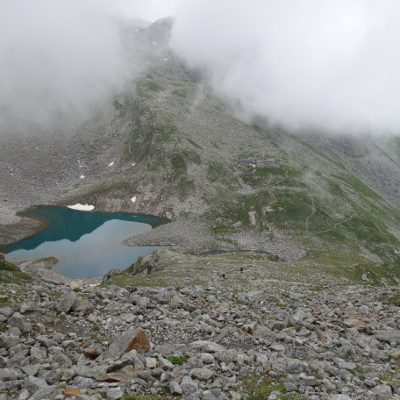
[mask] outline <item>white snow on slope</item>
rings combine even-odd
[[[68,206],[69,209],[81,211],[93,211],[95,208],[95,206],[87,204],[83,204],[77,203],[78,204]]]

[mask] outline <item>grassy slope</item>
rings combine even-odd
[[[92,188],[86,195],[86,200],[98,202],[103,196],[122,197],[141,188],[148,197],[140,210],[162,214],[168,211],[173,215],[201,215],[209,221],[216,241],[234,241],[233,236],[244,232],[267,232],[271,240],[285,232],[308,249],[308,259],[346,266],[346,254],[361,258],[359,262],[379,270],[385,268],[398,277],[400,240],[393,234],[393,227],[400,227],[400,213],[348,166],[345,159],[304,139],[276,129],[245,124],[236,119],[231,110],[193,79],[177,63],[148,72],[138,84],[136,93],[127,93],[118,104],[119,120],[130,121],[121,161],[127,165],[135,161],[138,165],[136,173],[123,173]],[[257,156],[274,159],[277,167],[256,169],[238,164],[239,158]],[[252,226],[249,220],[249,211],[256,214],[256,225]]]

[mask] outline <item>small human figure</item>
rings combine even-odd
[[[225,279],[225,273],[222,273],[222,278]]]
[[[240,268],[240,273],[243,273],[244,271],[243,267]]]

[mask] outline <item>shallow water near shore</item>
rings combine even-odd
[[[6,259],[12,262],[37,259],[52,256],[60,260],[54,269],[59,273],[72,278],[90,278],[102,276],[111,269],[126,269],[141,256],[150,254],[159,247],[128,247],[121,242],[132,236],[150,231],[154,227],[166,222],[165,220],[153,216],[118,213],[106,213],[77,211],[62,207],[46,206],[29,209],[24,215],[41,219],[45,225],[45,228],[31,237],[9,245],[5,249]]]

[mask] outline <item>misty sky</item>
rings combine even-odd
[[[186,3],[179,12],[173,38],[173,48],[192,65],[206,70],[210,81],[218,92],[230,99],[239,100],[249,113],[264,115],[274,122],[282,123],[290,128],[305,129],[309,128],[328,129],[334,131],[369,131],[380,133],[386,131],[399,132],[400,124],[399,101],[400,85],[400,43],[400,2],[396,0],[255,0],[248,1],[215,0],[194,0]]]
[[[3,127],[12,122],[45,123],[56,115],[83,115],[96,103],[111,96],[139,71],[144,61],[134,55],[127,58],[117,21],[134,17],[152,21],[171,14],[176,18],[171,43],[171,48],[191,66],[202,69],[209,83],[219,95],[234,103],[239,102],[248,116],[259,115],[292,129],[306,130],[310,128],[342,133],[349,132],[398,132],[400,128],[399,98],[400,36],[400,1],[394,0],[109,0],[0,0],[0,122]]]

